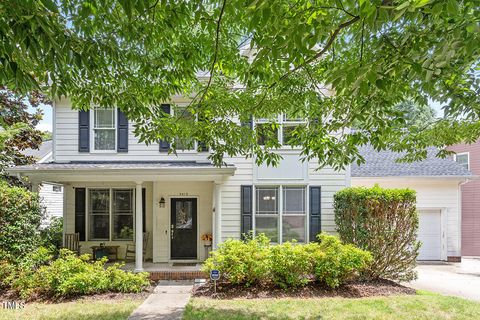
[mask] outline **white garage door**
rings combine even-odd
[[[418,240],[422,242],[418,258],[418,260],[441,260],[441,250],[442,246],[441,229],[441,214],[440,210],[419,210],[419,221]]]

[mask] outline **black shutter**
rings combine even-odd
[[[143,232],[146,232],[146,189],[144,188],[142,188],[142,221],[143,225],[142,228]]]
[[[321,187],[317,186],[311,186],[309,194],[310,198],[309,207],[310,205],[309,220],[309,233],[310,241],[317,241],[316,235],[321,232]]]
[[[90,134],[90,121],[89,110],[86,111],[80,110],[78,116],[78,126],[79,130],[78,141],[78,151],[81,152],[89,152],[90,150],[89,146]]]
[[[79,233],[80,241],[85,241],[85,231],[86,199],[86,188],[75,188],[75,233]],[[66,192],[66,190],[63,191]]]
[[[125,114],[119,109],[116,110],[118,110],[118,114],[117,121],[118,119],[117,134],[117,152],[128,152],[128,120]]]
[[[208,150],[208,148],[204,142],[200,141],[198,143],[198,150],[201,152],[207,152]]]
[[[167,140],[160,140],[159,143],[159,151],[162,152],[168,152],[168,151],[170,148],[170,142]],[[170,105],[168,104],[162,104],[161,106],[161,110],[168,115],[170,114]]]
[[[242,121],[241,126],[248,127],[253,130],[253,116],[250,116],[249,120],[245,122],[243,122]]]
[[[248,234],[252,229],[253,210],[252,205],[253,187],[244,185],[241,188],[241,235],[244,239],[244,234]]]

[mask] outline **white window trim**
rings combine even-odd
[[[117,187],[100,186],[96,187],[89,187],[85,188],[86,192],[86,198],[85,205],[86,209],[85,220],[85,241],[100,242],[130,242],[135,241],[136,223],[136,195],[135,188],[129,186],[121,187]],[[132,240],[114,239],[113,234],[113,189],[131,189],[133,192],[132,202],[133,216],[133,231]],[[109,239],[90,239],[90,227],[89,223],[90,217],[90,190],[96,190],[99,189],[109,189]]]
[[[301,216],[305,217],[305,224],[304,222],[305,230],[305,242],[297,242],[300,244],[308,243],[310,241],[309,236],[309,190],[308,185],[302,184],[278,184],[274,185],[270,184],[258,184],[253,186],[253,196],[252,203],[253,207],[252,222],[253,235],[256,236],[257,197],[257,189],[268,188],[277,188],[278,190],[278,233],[278,238],[276,244],[282,244],[283,242],[283,199],[283,189],[291,187],[304,188],[304,202],[305,214],[286,214],[286,216]],[[266,214],[258,214],[261,216],[269,216]]]
[[[114,130],[115,132],[115,143],[114,141],[115,149],[113,150],[96,150],[95,147],[95,109],[98,107],[96,106],[91,109],[90,116],[90,153],[116,154],[117,152],[118,130],[118,114],[117,109],[116,107],[110,108],[113,109],[115,121],[115,125],[114,129],[108,129],[110,130]]]
[[[187,149],[183,150],[179,149],[176,150],[177,154],[195,154],[199,153],[198,150],[198,142],[199,141],[195,140],[194,141],[193,149]],[[188,105],[184,104],[179,104],[175,106],[173,105],[171,105],[170,111],[170,115],[173,116],[175,116],[175,108],[188,108]],[[197,115],[195,115],[195,122],[197,119]],[[171,143],[173,143],[174,142],[176,138],[175,137]]]
[[[464,165],[457,162],[457,155],[458,156],[466,155],[467,157],[467,170],[470,170],[470,159],[469,152],[461,152],[463,153],[458,153],[454,154],[454,161],[463,166]]]
[[[284,126],[297,126],[307,124],[307,120],[297,120],[299,119],[291,120],[287,120],[284,113],[280,113],[274,118],[269,119],[265,118],[259,119],[254,120],[254,128],[258,124],[267,124],[272,121],[276,121],[279,125],[277,133],[277,138],[281,146],[279,150],[300,150],[302,146],[294,146],[283,144],[283,130]]]

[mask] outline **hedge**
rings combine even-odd
[[[371,188],[360,187],[346,188],[334,194],[334,205],[335,219],[338,233],[342,241],[353,244],[372,253],[373,261],[366,273],[370,278],[382,278],[403,281],[408,281],[416,278],[415,267],[420,245],[417,240],[418,216],[416,209],[416,191],[408,189],[385,189],[376,185]]]

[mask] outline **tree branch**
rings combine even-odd
[[[216,34],[215,47],[214,56],[210,72],[210,76],[207,85],[201,98],[199,104],[203,101],[206,94],[211,84],[214,73],[215,67],[218,57],[218,51],[220,34],[220,30],[221,22],[225,9],[226,4],[226,0],[224,0],[221,9],[218,20],[217,21]]]
[[[305,66],[313,62],[319,58],[328,51],[331,46],[333,45],[334,41],[339,34],[341,30],[351,25],[360,20],[360,16],[355,16],[355,17],[339,25],[333,32],[322,50],[318,52],[312,57],[308,59],[303,63],[290,70],[286,73],[280,77],[279,81],[283,80],[292,74],[301,69]],[[270,86],[271,87],[275,86],[279,82],[277,81]]]

